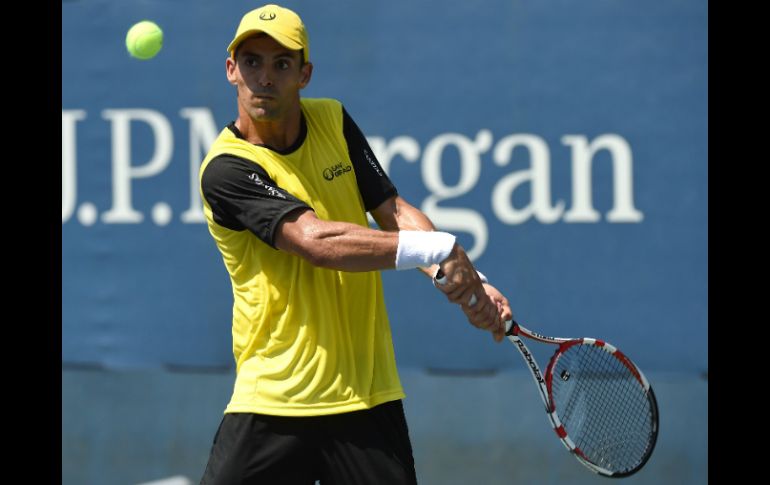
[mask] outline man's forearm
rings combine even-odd
[[[316,266],[331,269],[353,272],[381,270],[386,269],[411,269],[422,266],[430,266],[447,258],[455,247],[455,237],[448,233],[437,231],[410,230],[382,231],[345,222],[319,220],[312,210],[304,210],[288,215],[280,224],[276,231],[275,244],[279,249],[301,257]]]
[[[380,231],[350,223],[320,220],[310,213],[306,213],[295,220],[284,222],[276,233],[276,246],[280,249],[304,258],[315,266],[351,272],[370,271],[394,268],[398,245],[398,233]]]

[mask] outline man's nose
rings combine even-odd
[[[260,85],[267,87],[272,85],[272,80],[270,74],[267,69],[263,69],[260,74],[259,77],[259,81]]]

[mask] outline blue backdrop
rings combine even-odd
[[[548,335],[603,337],[621,347],[646,370],[707,370],[708,210],[707,3],[698,1],[570,1],[358,2],[284,1],[302,16],[308,28],[314,76],[304,96],[339,98],[361,127],[402,195],[445,229],[455,233],[493,283],[506,293],[520,322]],[[243,13],[260,5],[251,2],[187,0],[119,2],[86,0],[62,2],[62,354],[65,364],[99,364],[109,368],[232,367],[230,324],[232,298],[227,272],[203,222],[197,188],[197,167],[216,133],[236,116],[235,93],[224,77],[225,50]],[[489,336],[466,325],[464,316],[415,271],[383,273],[399,366],[447,369],[491,369],[520,364],[510,348],[494,347]],[[148,62],[129,58],[124,46],[125,31],[143,18],[157,22],[165,31],[164,49]],[[686,338],[694,343],[683,350],[677,344]]]

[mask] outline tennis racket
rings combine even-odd
[[[552,427],[563,444],[582,464],[595,473],[609,477],[626,477],[640,470],[649,459],[655,446],[658,432],[658,407],[652,387],[642,372],[625,354],[607,342],[592,338],[556,338],[542,335],[525,328],[512,319],[506,323],[506,336],[516,347],[525,361],[536,384]],[[533,355],[522,340],[522,336],[540,342],[558,346],[543,374]],[[435,279],[438,284],[445,284],[446,278],[440,270]],[[472,307],[476,301],[474,294],[468,304]]]

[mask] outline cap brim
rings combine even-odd
[[[248,30],[242,33],[233,40],[229,45],[227,51],[234,55],[234,51],[240,43],[248,37],[258,33],[264,33],[272,38],[285,47],[291,50],[299,50],[303,49],[303,45],[278,32],[275,32],[264,29],[251,29],[253,30]]]

